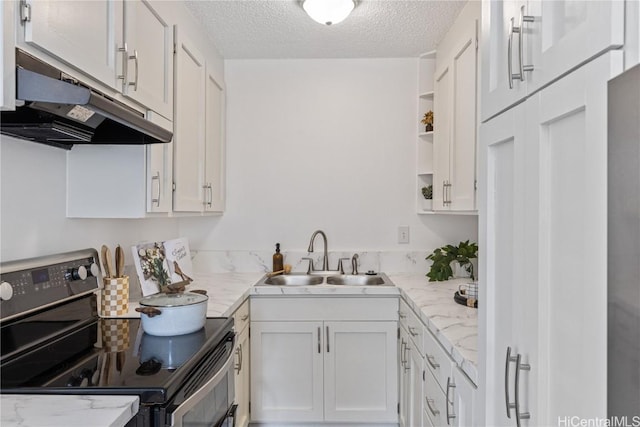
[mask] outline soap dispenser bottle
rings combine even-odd
[[[273,272],[278,272],[283,270],[284,269],[283,264],[283,256],[280,252],[280,244],[276,242],[276,251],[273,256]]]

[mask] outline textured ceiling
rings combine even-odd
[[[434,49],[467,1],[443,0],[415,0],[411,1],[391,0],[359,0],[355,9],[345,21],[332,26],[325,26],[317,23],[308,17],[297,0],[186,0],[187,7],[197,19],[201,20],[214,43],[225,59],[270,58],[335,58],[414,57]]]

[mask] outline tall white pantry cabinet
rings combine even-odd
[[[591,1],[567,1],[483,2],[482,117],[480,132],[479,240],[480,246],[480,300],[484,302],[479,311],[479,415],[483,425],[520,426],[555,425],[565,417],[606,418],[606,236],[607,80],[623,71],[625,14],[625,2]]]

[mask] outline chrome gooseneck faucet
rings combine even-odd
[[[322,270],[327,271],[329,270],[328,261],[328,257],[327,238],[325,233],[321,230],[317,230],[312,234],[309,245],[308,252],[314,252],[314,241],[315,237],[319,234],[323,237],[324,249],[323,261]]]

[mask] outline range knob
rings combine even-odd
[[[86,267],[82,266],[80,266],[80,267],[68,269],[66,275],[65,273],[65,278],[69,281],[80,280],[84,280],[88,277],[88,273]]]
[[[88,276],[91,277],[99,277],[100,273],[100,268],[97,263],[92,263],[89,265],[85,266],[88,272]]]
[[[13,288],[11,284],[7,282],[2,282],[0,285],[0,300],[6,301],[11,299],[13,296]]]

